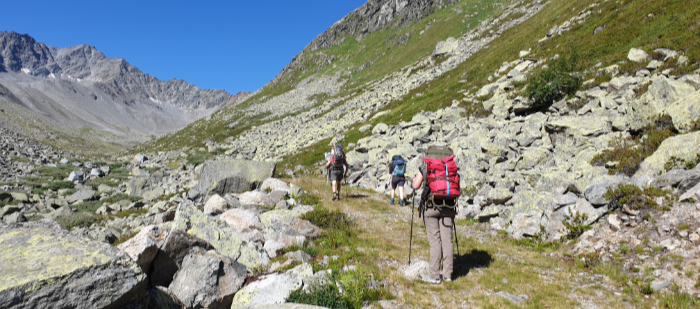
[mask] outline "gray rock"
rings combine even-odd
[[[26,222],[27,220],[24,215],[24,212],[20,211],[19,212],[15,212],[11,214],[7,215],[3,217],[3,221],[7,224],[15,223]]]
[[[226,200],[217,194],[212,195],[204,206],[204,213],[207,215],[215,215],[220,214],[227,210],[230,206],[227,200]]]
[[[153,271],[150,276],[151,285],[169,286],[172,281],[175,274],[180,268],[183,260],[191,248],[198,247],[208,250],[214,248],[204,240],[197,237],[178,230],[173,230],[167,236],[163,245],[159,249],[157,254],[153,262]]]
[[[631,48],[629,52],[627,57],[629,61],[638,62],[643,62],[648,59],[648,54],[643,50],[635,48]]]
[[[145,163],[143,162],[148,161],[148,158],[145,156],[141,154],[138,154],[134,156],[133,160],[138,163]]]
[[[14,205],[5,205],[0,212],[0,218],[4,217],[4,216],[8,215],[21,211],[22,209],[21,207]]]
[[[603,196],[609,188],[613,189],[617,187],[618,185],[626,182],[626,179],[621,176],[614,176],[594,183],[587,187],[584,191],[584,195],[591,204],[595,206],[602,206],[607,204],[610,202]]]
[[[70,216],[73,212],[72,208],[66,205],[67,206],[62,206],[55,210],[49,213],[44,215],[44,218],[48,219],[53,220],[55,221],[57,217],[64,216]]]
[[[283,200],[288,195],[288,191],[282,191],[277,190],[273,191],[268,194],[268,198],[270,198],[275,204],[275,206],[278,202]]]
[[[266,190],[275,191],[283,191],[289,194],[290,188],[288,184],[281,180],[274,178],[267,178],[262,184],[260,188],[261,191],[268,191]]]
[[[248,305],[267,304],[279,304],[284,303],[291,292],[301,288],[303,283],[302,278],[297,274],[290,271],[285,273],[275,273],[262,276],[256,281],[246,286],[237,293],[233,299],[232,308],[237,308]]]
[[[374,135],[383,134],[388,130],[388,125],[387,125],[383,123],[380,123],[376,125],[375,126],[372,130],[372,134]]]
[[[677,170],[672,170],[665,173],[655,178],[652,182],[652,186],[659,188],[663,188],[669,186],[676,186],[689,176],[692,172],[685,170],[679,170],[675,169]]]
[[[154,225],[152,225],[144,228],[134,237],[119,245],[118,248],[129,255],[141,268],[146,273],[150,273],[151,264],[158,252],[158,247],[153,237],[158,237],[163,233],[160,228]]]
[[[246,232],[252,230],[262,230],[263,225],[258,215],[254,212],[250,210],[239,208],[235,208],[225,212],[225,213],[221,215],[221,220],[225,221],[229,226],[240,232]]]
[[[90,174],[92,176],[99,177],[103,177],[105,176],[104,172],[100,169],[94,168],[92,168]]]
[[[79,190],[70,196],[68,198],[69,203],[73,203],[80,200],[89,201],[94,199],[95,191],[85,188]]]
[[[247,271],[245,267],[232,259],[222,255],[213,250],[207,251],[198,247],[191,250],[182,262],[181,267],[175,275],[168,289],[188,308],[199,308],[226,309],[230,308],[234,295],[241,287],[246,279]]]
[[[26,193],[20,192],[10,192],[11,197],[13,202],[28,203],[29,201],[29,199]]]
[[[122,308],[143,298],[146,289],[147,277],[135,263],[128,256],[109,244],[91,241],[86,238],[70,234],[55,223],[47,220],[22,223],[0,226],[0,244],[2,255],[0,259],[0,275],[3,279],[0,285],[0,297],[3,301],[2,306],[8,308]]]
[[[681,194],[687,191],[699,183],[700,183],[700,173],[697,173],[697,171],[693,171],[691,175],[689,175],[678,184],[678,189]]]
[[[665,288],[670,285],[670,282],[668,280],[664,280],[658,279],[651,283],[651,289],[656,292],[657,292]]]
[[[69,181],[73,181],[84,182],[85,180],[85,174],[84,172],[80,170],[76,170],[76,171],[71,172],[69,176],[66,180]]]
[[[239,202],[243,205],[257,205],[274,206],[278,200],[275,200],[269,196],[265,192],[254,190],[256,191],[249,191],[239,195]]]
[[[298,251],[289,252],[284,255],[286,257],[293,260],[298,261],[305,263],[309,262],[312,257],[308,254],[305,252],[301,250],[296,250]]]
[[[219,159],[206,161],[203,165],[200,175],[200,179],[196,186],[190,190],[190,197],[194,199],[199,198],[206,198],[214,194],[223,195],[227,193],[240,193],[246,191],[255,189],[262,184],[262,182],[273,175],[277,163],[267,162],[251,161],[226,158]]]
[[[556,205],[560,206],[564,206],[574,204],[577,202],[578,197],[572,192],[567,192],[566,194],[556,197],[555,202]]]

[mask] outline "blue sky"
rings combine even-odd
[[[298,53],[316,37],[338,20],[367,1],[361,0],[323,1],[319,0],[217,1],[47,1],[22,0],[18,1],[3,1],[0,30],[29,34],[37,40],[51,46],[64,47],[82,44],[92,45],[110,57],[123,58],[146,73],[163,80],[174,78],[183,79],[202,88],[224,89],[233,94],[239,91],[255,91],[269,82]]]

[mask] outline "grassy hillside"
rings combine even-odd
[[[700,7],[673,0],[663,1],[641,0],[629,2],[584,0],[580,1],[552,0],[537,14],[522,24],[504,32],[484,49],[476,53],[453,70],[415,89],[401,99],[390,103],[381,110],[391,112],[367,122],[372,125],[382,122],[390,125],[411,119],[417,112],[435,110],[450,106],[455,99],[472,114],[479,115],[481,102],[464,100],[465,94],[474,93],[488,82],[488,77],[498,70],[503,62],[516,60],[520,50],[532,50],[528,58],[547,59],[557,54],[565,56],[573,52],[578,55],[574,68],[585,74],[584,79],[593,79],[597,77],[592,68],[620,64],[622,72],[634,72],[642,65],[625,62],[629,48],[641,48],[650,53],[657,48],[667,48],[683,52],[689,59],[689,65],[681,66],[668,61],[666,67],[673,69],[672,74],[689,72],[698,68],[697,62],[700,57]],[[219,143],[232,136],[236,137],[249,128],[276,119],[265,119],[266,115],[245,115],[244,109],[290,90],[300,81],[314,74],[332,75],[344,72],[343,78],[347,80],[337,98],[364,90],[368,83],[382,78],[393,72],[403,69],[431,53],[436,43],[449,37],[456,37],[477,26],[480,21],[500,13],[506,2],[465,0],[453,6],[447,7],[406,28],[387,29],[373,33],[360,41],[348,37],[340,46],[303,53],[300,63],[304,70],[296,70],[278,81],[267,85],[243,104],[220,111],[209,120],[204,119],[189,125],[179,132],[138,148],[138,150],[163,150],[202,146],[208,139]],[[326,144],[317,144],[284,159],[284,166],[308,165],[321,158]],[[539,42],[553,26],[560,25],[585,11],[591,11],[588,19],[558,36]],[[354,142],[370,133],[360,133],[356,130],[366,123],[358,123],[347,132],[338,132],[345,135],[345,143]],[[337,59],[327,65],[318,59]],[[331,96],[316,98],[319,105]],[[596,78],[596,83],[604,82],[605,78]],[[593,35],[595,28],[603,28],[597,34]],[[400,40],[407,36],[408,40],[397,45]],[[228,124],[239,121],[233,128]]]
[[[431,54],[437,43],[451,37],[455,37],[477,26],[480,22],[493,16],[501,11],[507,0],[463,0],[457,4],[442,9],[424,19],[405,28],[390,28],[373,33],[358,41],[351,37],[346,38],[341,45],[302,53],[299,66],[305,70],[296,70],[265,86],[241,104],[224,109],[213,115],[211,119],[202,119],[187,126],[178,132],[161,138],[151,143],[136,147],[136,151],[153,151],[170,150],[203,146],[207,140],[222,142],[228,137],[237,136],[253,125],[265,123],[276,119],[263,119],[268,115],[245,115],[242,111],[253,105],[261,103],[294,89],[295,84],[313,75],[333,75],[345,72],[341,77],[347,82],[340,93],[334,97],[343,97],[362,90],[368,82],[379,79],[412,63]],[[315,98],[319,104],[332,97],[328,96]],[[240,120],[244,120],[233,129],[227,125]],[[337,59],[327,65],[320,60],[332,58]],[[373,63],[362,70],[357,70],[364,64]],[[401,41],[407,34],[409,39]]]

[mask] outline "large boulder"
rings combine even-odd
[[[163,245],[161,245],[153,262],[153,270],[150,276],[151,285],[163,286],[167,287],[172,281],[173,277],[180,268],[183,260],[192,248],[196,247],[200,247],[208,250],[213,248],[209,243],[202,239],[179,230],[173,230],[167,236]]]
[[[272,162],[266,162],[242,160],[227,158],[218,159],[206,161],[202,167],[200,174],[200,179],[196,186],[190,190],[190,197],[194,199],[200,198],[206,198],[214,194],[223,195],[227,193],[239,193],[255,189],[261,185],[263,181],[269,178],[274,174],[276,163]]]
[[[222,255],[213,250],[208,251],[198,247],[191,250],[189,254],[183,259],[180,270],[176,273],[172,282],[169,287],[170,292],[187,308],[197,308],[224,309],[230,308],[234,295],[242,286],[246,278],[247,272],[246,268],[232,259]]]
[[[147,277],[129,256],[108,244],[94,241],[68,233],[54,222],[47,220],[0,226],[0,279],[0,307],[5,308],[122,308],[131,303],[137,302],[145,296]]]
[[[651,181],[663,170],[665,165],[671,157],[687,160],[693,160],[700,152],[700,131],[684,134],[671,137],[663,141],[657,150],[643,161],[632,179],[633,183],[641,187],[645,187],[651,184]]]
[[[284,303],[289,296],[291,292],[300,289],[303,284],[302,278],[295,272],[289,271],[285,273],[275,273],[262,276],[256,281],[252,282],[236,293],[231,308],[237,308],[248,305],[267,304],[279,304]]]

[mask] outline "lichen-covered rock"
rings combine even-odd
[[[200,179],[196,186],[190,190],[190,197],[194,199],[199,198],[206,198],[215,193],[221,195],[228,193],[239,193],[255,189],[262,184],[263,181],[271,177],[275,171],[276,163],[272,162],[266,162],[242,160],[227,158],[220,158],[218,159],[206,161],[203,166],[200,173]]]
[[[2,308],[121,308],[127,304],[138,301],[145,295],[147,277],[136,263],[124,253],[107,244],[93,241],[69,233],[54,222],[47,220],[42,221],[0,225],[0,278],[0,297]]]
[[[300,217],[308,212],[313,210],[313,207],[309,206],[298,206],[293,209],[289,210],[274,210],[266,212],[260,215],[260,219],[265,226],[269,226],[271,222],[271,218],[275,216],[288,223],[291,223],[296,218]]]
[[[236,293],[231,308],[237,308],[248,305],[267,304],[280,304],[284,303],[291,292],[301,288],[303,284],[301,277],[296,273],[287,271],[286,273],[275,273],[263,276],[258,280],[246,286]]]
[[[241,287],[246,279],[247,271],[245,267],[232,259],[222,255],[213,250],[207,251],[198,247],[189,252],[187,256],[183,259],[181,267],[175,275],[169,287],[170,292],[179,299],[186,308],[209,308],[213,309],[230,308],[234,295]]]
[[[649,185],[654,178],[659,172],[664,170],[664,165],[668,162],[671,157],[687,160],[693,160],[700,152],[700,131],[679,135],[668,138],[662,142],[658,149],[650,156],[645,159],[640,165],[639,169],[632,178],[633,183],[641,187],[645,187]]]

